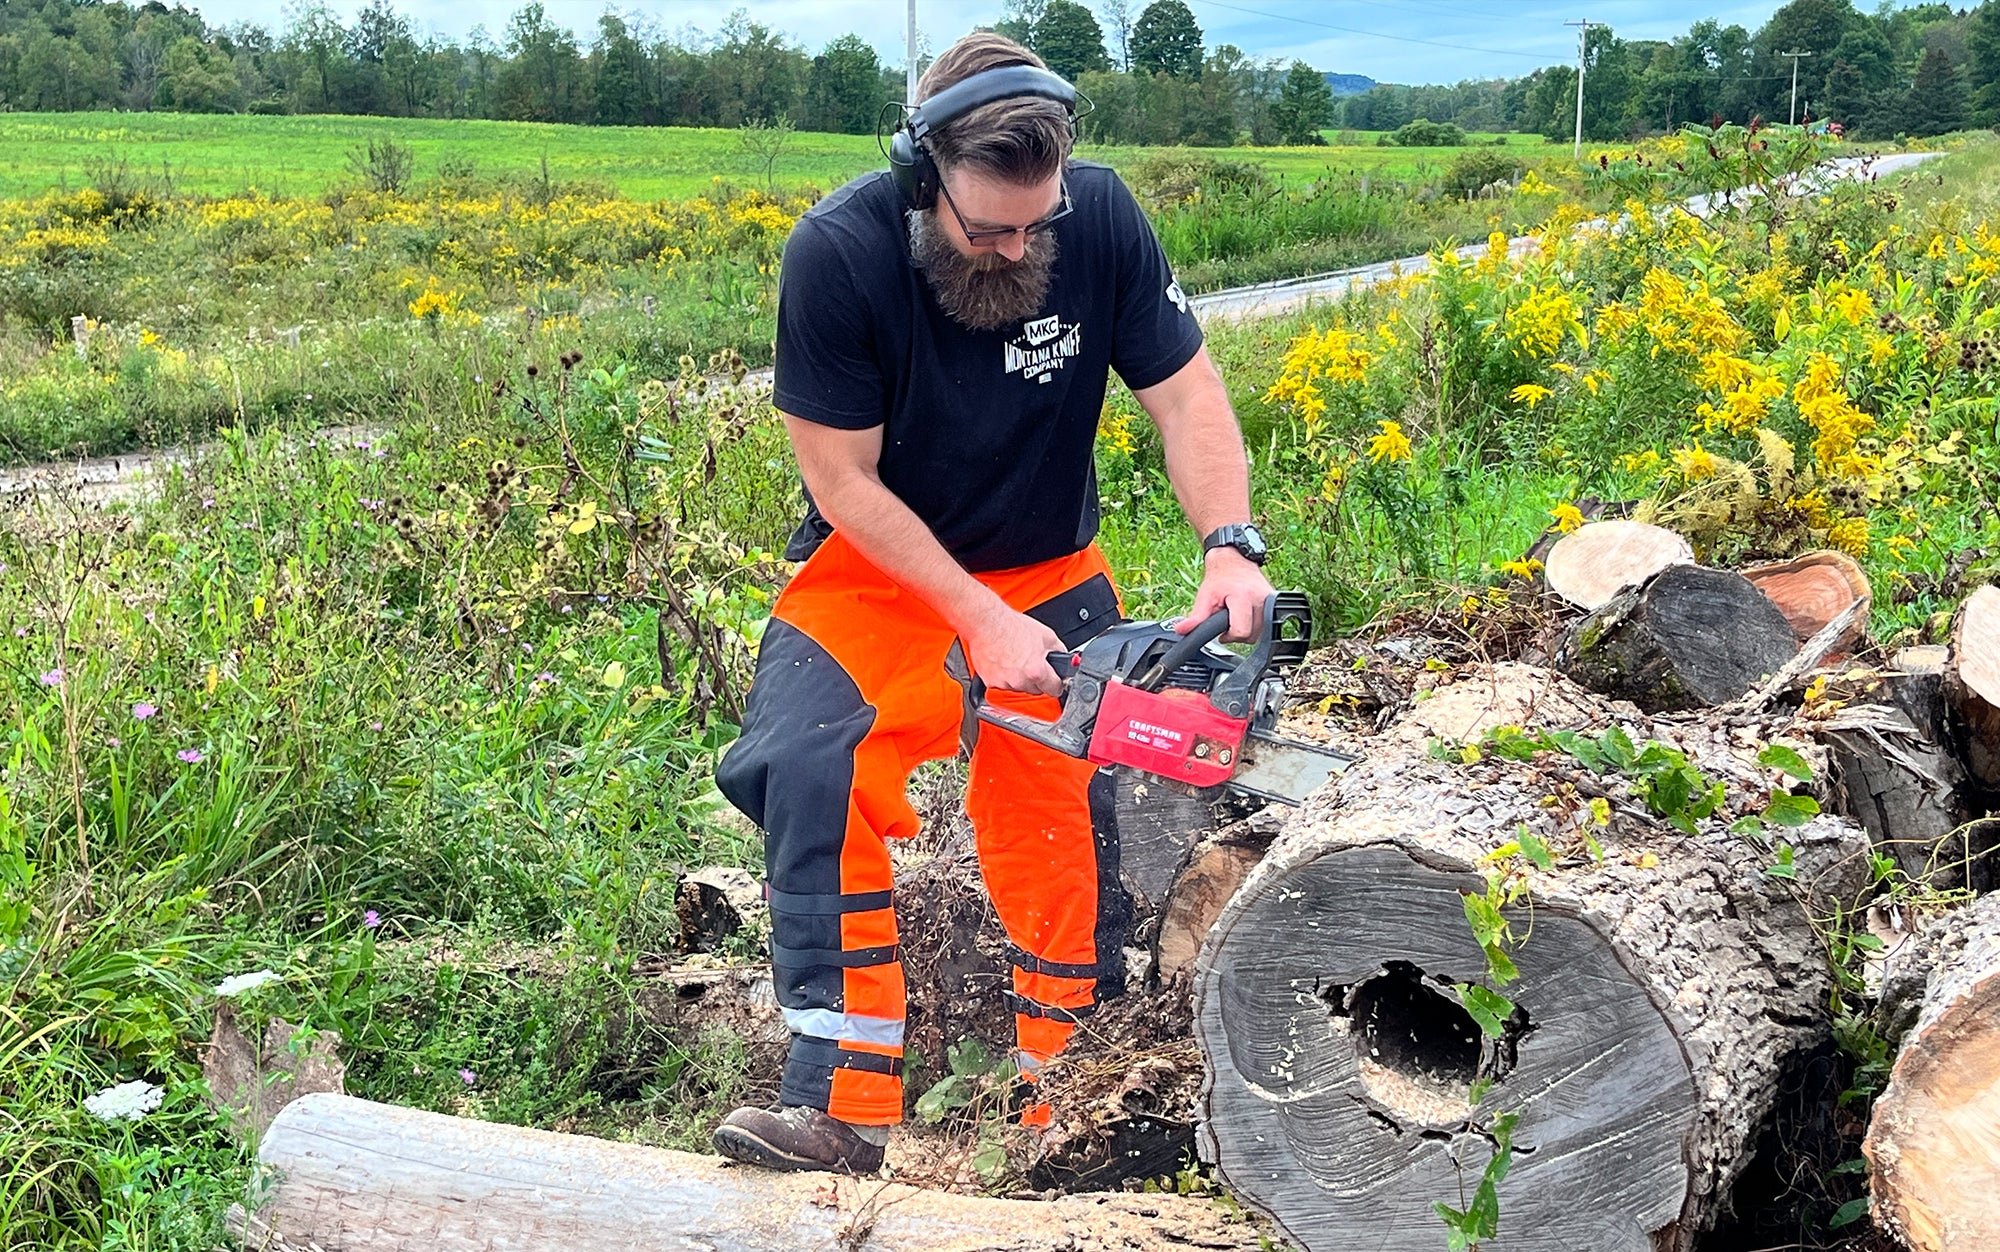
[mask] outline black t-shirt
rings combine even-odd
[[[777,315],[775,404],[794,417],[842,429],[884,428],[879,476],[966,569],[976,572],[1017,567],[1072,554],[1092,541],[1100,518],[1092,450],[1111,368],[1134,390],[1163,382],[1195,356],[1202,335],[1149,223],[1125,185],[1109,167],[1072,160],[1066,176],[1074,211],[1053,225],[1058,251],[1047,298],[1037,316],[990,332],[970,330],[944,312],[911,257],[904,203],[887,170],[863,176],[823,200],[799,220],[784,250]],[[812,508],[786,553],[803,560],[831,530]]]

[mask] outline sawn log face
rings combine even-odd
[[[1764,875],[1769,854],[1717,829],[1691,839],[1621,805],[1600,864],[1580,854],[1528,875],[1533,908],[1518,915],[1520,980],[1505,990],[1527,1015],[1502,1046],[1474,1035],[1448,984],[1483,979],[1486,963],[1464,917],[1460,893],[1485,890],[1480,859],[1524,825],[1557,847],[1578,847],[1574,811],[1544,801],[1563,787],[1562,771],[1493,759],[1465,767],[1414,753],[1366,761],[1304,807],[1220,917],[1203,952],[1197,983],[1197,1033],[1209,1064],[1202,1146],[1228,1182],[1310,1250],[1434,1248],[1444,1237],[1431,1202],[1461,1203],[1490,1154],[1476,1127],[1502,1111],[1519,1113],[1513,1169],[1500,1188],[1500,1249],[1685,1249],[1711,1222],[1773,1101],[1785,1058],[1824,1037],[1825,959],[1794,886]],[[1800,881],[1837,893],[1859,886],[1867,836],[1846,822],[1821,817],[1795,833]],[[1465,1100],[1473,1069],[1500,1076],[1476,1113]]]

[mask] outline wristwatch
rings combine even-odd
[[[1231,524],[1220,527],[1203,540],[1204,553],[1222,547],[1232,547],[1246,559],[1260,566],[1267,562],[1268,550],[1260,531],[1252,524]]]

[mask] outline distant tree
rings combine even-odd
[[[1879,94],[1869,88],[1861,71],[1845,58],[1837,58],[1826,77],[1819,100],[1815,102],[1814,111],[1818,117],[1837,122],[1851,135],[1866,135],[1879,129],[1877,123]]]
[[[806,95],[804,128],[811,130],[861,134],[871,133],[882,107],[890,97],[884,86],[882,68],[874,48],[857,35],[847,34],[830,42],[822,53],[813,58]],[[895,89],[900,96],[900,81]]]
[[[1130,0],[1101,0],[1103,22],[1115,68],[1128,73],[1132,68],[1131,45],[1135,16]]]
[[[1284,80],[1279,99],[1272,111],[1282,143],[1297,145],[1316,145],[1325,143],[1320,131],[1332,121],[1333,97],[1323,75],[1301,60],[1294,60]]]
[[[1134,26],[1131,43],[1131,58],[1134,71],[1142,73],[1164,73],[1177,78],[1193,79],[1200,75],[1203,56],[1203,34],[1192,12],[1182,0],[1153,0],[1142,12]]]
[[[1846,61],[1858,75],[1865,91],[1890,92],[1896,81],[1896,54],[1889,38],[1879,22],[1865,18],[1845,34],[1831,54],[1833,62]],[[1832,69],[1831,63],[1824,67],[1830,76]]]
[[[1912,85],[1896,114],[1896,128],[1912,136],[1933,136],[1964,128],[1966,121],[1966,87],[1958,70],[1944,49],[1935,47],[1927,51],[1919,65]]]
[[[708,55],[709,87],[713,91],[718,124],[732,127],[755,121],[774,123],[801,110],[812,60],[779,31],[747,18],[739,9],[722,28],[720,42]]]
[[[1084,5],[1073,0],[1049,0],[1033,30],[1035,51],[1044,59],[1050,70],[1073,83],[1085,72],[1109,69],[1111,63],[1104,46],[1103,33],[1095,16]]]
[[[321,0],[316,0],[297,12],[283,38],[283,48],[302,64],[306,72],[303,85],[307,88],[306,102],[314,111],[328,111],[334,107],[334,82],[336,74],[344,69],[346,33],[334,11]]]
[[[200,40],[190,36],[183,36],[168,47],[163,61],[157,101],[160,107],[185,112],[217,113],[236,111],[241,103],[238,83],[232,65]]]
[[[501,67],[497,83],[502,113],[512,119],[557,122],[582,120],[581,98],[582,63],[574,33],[550,21],[540,0],[531,0],[509,19],[506,49],[509,58]]]
[[[1567,142],[1574,136],[1576,88],[1578,84],[1574,66],[1559,65],[1545,68],[1530,93],[1525,112],[1525,119],[1532,129],[1552,141]]]
[[[1968,54],[1967,83],[1974,120],[1979,124],[2000,124],[2000,0],[1985,0],[1970,16],[1967,26],[1966,38]]]
[[[1038,26],[1049,0],[1008,0],[1003,9],[1003,17],[991,28],[996,32],[1033,51],[1037,49]]]
[[[1789,116],[1792,62],[1784,53],[1807,52],[1812,58],[1800,66],[1801,95],[1808,94],[1804,86],[1827,71],[1842,40],[1868,20],[1852,6],[1851,0],[1791,0],[1776,11],[1754,37],[1755,57],[1752,76],[1761,86],[1750,102],[1755,111],[1767,118],[1783,119]]]
[[[646,85],[645,51],[633,36],[624,20],[615,13],[607,11],[599,17],[599,32],[590,57],[593,86],[593,119],[597,124],[620,125],[639,125],[649,119]]]

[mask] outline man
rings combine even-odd
[[[999,705],[1053,718],[1061,682],[1046,659],[1119,621],[1119,602],[1098,548],[1093,443],[1110,370],[1115,368],[1159,427],[1176,495],[1209,550],[1190,624],[1227,605],[1234,639],[1249,638],[1270,588],[1250,517],[1246,452],[1225,392],[1149,222],[1109,168],[1071,160],[1071,90],[1052,76],[1017,73],[984,78],[975,90],[1028,77],[1043,87],[981,105],[896,146],[904,165],[852,181],[803,216],[788,241],[781,273],[775,391],[812,505],[787,555],[803,560],[764,633],[743,732],[717,769],[720,790],[765,831],[774,975],[792,1040],[777,1108],[734,1111],[713,1136],[725,1156],[777,1168],[874,1172],[905,1105],[900,1076],[905,1005],[886,841],[918,830],[904,787],[914,765],[959,751],[969,668]],[[989,726],[972,746],[968,800],[983,876],[1013,949],[1018,1066],[1030,1081],[1098,1002],[1121,991],[1126,914],[1108,822],[1109,786],[1091,766]],[[1043,64],[1009,39],[978,32],[952,47],[926,72],[917,94],[929,106],[948,88],[992,69]]]

